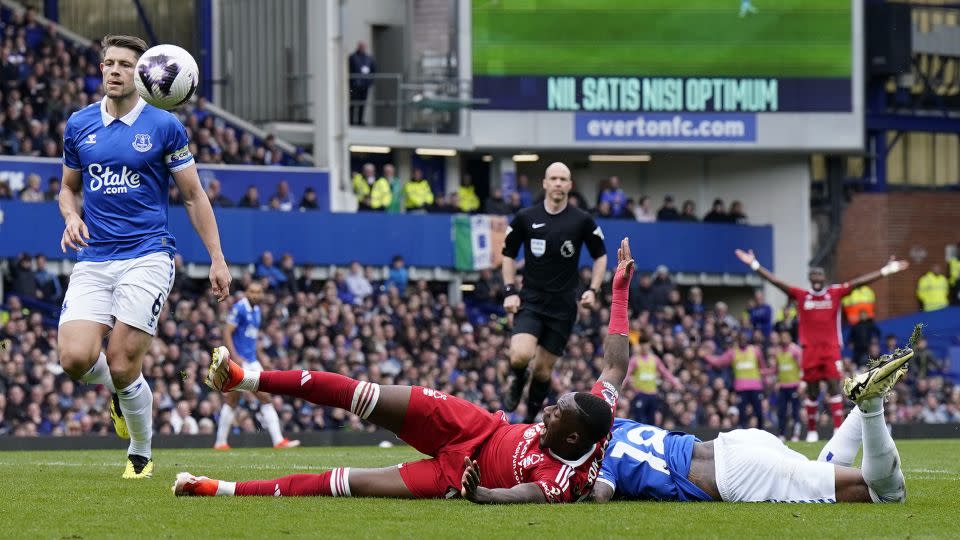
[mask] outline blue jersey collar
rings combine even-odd
[[[138,98],[138,102],[132,110],[118,120],[129,126],[132,126],[142,112],[147,103],[142,98]],[[100,103],[101,118],[104,126],[109,126],[113,121],[117,120],[117,118],[108,113],[106,107],[107,98],[103,98]]]

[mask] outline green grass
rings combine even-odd
[[[478,0],[473,2],[473,73],[480,75],[557,75],[850,77],[852,61],[851,12],[849,0],[752,0],[761,13],[739,19],[739,0],[551,0]]]
[[[303,448],[279,453],[270,449],[240,450],[224,453],[207,450],[156,450],[157,469],[152,481],[120,481],[123,451],[0,452],[0,485],[4,486],[0,508],[0,537],[76,539],[87,538],[262,538],[266,537],[355,538],[661,538],[777,538],[782,539],[937,538],[956,537],[960,441],[934,440],[899,442],[910,496],[904,505],[823,505],[623,502],[604,505],[481,507],[465,501],[414,501],[374,499],[292,498],[175,498],[169,490],[176,472],[183,471],[235,480],[267,478],[340,466],[385,466],[419,457],[409,448]],[[815,455],[818,445],[793,445],[807,455]]]

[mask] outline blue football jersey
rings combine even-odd
[[[251,306],[247,298],[242,298],[233,305],[226,322],[235,327],[232,337],[236,351],[245,362],[253,362],[258,360],[256,353],[256,347],[261,320],[261,310],[259,306]]]
[[[101,261],[130,259],[158,252],[175,253],[175,239],[168,229],[168,193],[171,174],[194,164],[185,128],[172,113],[151,106],[141,99],[125,117],[117,119],[106,112],[106,100],[88,106],[72,115],[67,122],[64,135],[64,165],[82,173],[83,218],[91,237],[78,255],[80,261]]]
[[[612,433],[597,481],[613,486],[616,498],[635,499],[647,499],[667,501],[711,501],[711,497],[687,480],[693,452],[693,444],[699,441],[692,435],[676,432],[671,432],[652,426],[625,419],[615,419]]]

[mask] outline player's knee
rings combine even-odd
[[[536,350],[535,346],[528,346],[525,344],[511,344],[510,353],[510,361],[512,366],[517,367],[522,367],[528,365],[531,360],[534,356]]]
[[[91,357],[90,351],[85,350],[81,347],[73,346],[66,346],[61,344],[59,351],[60,364],[69,377],[74,380],[79,380],[91,367],[97,359],[96,355]]]
[[[139,363],[135,358],[131,358],[121,347],[108,347],[106,354],[111,376],[117,389],[124,388],[138,378],[141,370]]]

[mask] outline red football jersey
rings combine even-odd
[[[590,493],[600,467],[609,436],[595,445],[592,449],[575,461],[565,460],[540,447],[540,436],[544,428],[544,423],[509,425],[497,430],[484,444],[477,458],[481,476],[481,485],[488,488],[506,488],[525,483],[536,483],[544,493],[548,503],[560,503],[577,501]],[[615,415],[618,392],[611,383],[598,381],[590,392],[601,397],[608,403]]]
[[[790,288],[790,296],[796,300],[798,308],[799,339],[801,347],[810,348],[830,348],[839,350],[842,344],[840,325],[841,299],[852,291],[849,283],[829,285],[820,291],[806,290],[794,287]]]

